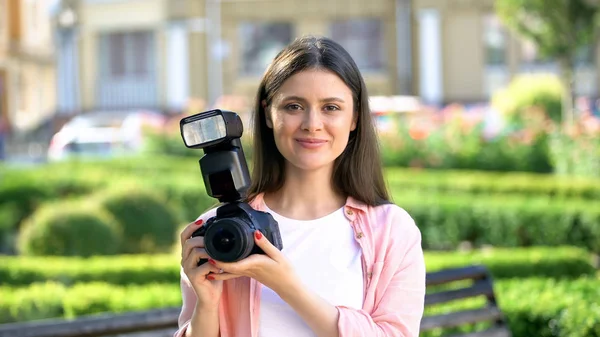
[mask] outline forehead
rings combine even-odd
[[[315,96],[319,97],[324,96],[351,96],[352,94],[351,90],[337,74],[327,70],[314,69],[299,72],[293,75],[284,82],[278,91],[277,96],[280,98],[290,95],[302,96],[307,98]]]

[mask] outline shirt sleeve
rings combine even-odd
[[[403,216],[396,220],[404,222],[401,227],[402,233],[395,232],[394,238],[390,239],[390,246],[383,263],[381,275],[375,286],[376,304],[372,314],[365,311],[341,306],[337,307],[339,313],[338,328],[340,337],[368,336],[377,337],[418,337],[424,309],[425,285],[426,272],[423,251],[421,245],[421,233],[410,216],[402,210]],[[395,238],[403,238],[399,240]]]
[[[186,331],[189,325],[196,306],[197,298],[195,293],[187,276],[181,267],[180,272],[180,284],[182,296],[182,306],[178,320],[178,330],[174,333],[173,337],[181,337],[185,336]],[[202,219],[205,221],[216,214],[216,207],[209,210],[195,220]]]
[[[194,291],[187,277],[183,271],[183,269],[180,270],[181,278],[180,285],[181,283],[182,301],[182,308],[179,315],[178,322],[178,330],[174,333],[173,337],[181,337],[185,336],[186,330],[190,323],[196,304],[197,299]]]

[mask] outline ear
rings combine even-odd
[[[356,129],[357,125],[357,123],[358,115],[357,115],[353,118],[350,131],[354,131]]]
[[[271,115],[268,109],[268,107],[265,100],[262,100],[261,102],[265,115],[266,123],[267,127],[272,129],[273,128],[273,124],[271,119]]]

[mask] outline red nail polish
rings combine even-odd
[[[201,219],[197,220],[195,222],[196,225],[202,225],[203,224],[203,220]]]
[[[260,231],[256,231],[255,234],[256,239],[259,240],[261,239],[263,235],[262,234]]]
[[[205,277],[209,280],[215,280],[214,276],[210,275],[208,275]]]
[[[216,261],[212,259],[208,259],[209,263],[213,265],[216,265]]]

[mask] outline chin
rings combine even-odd
[[[299,170],[306,171],[315,171],[319,170],[333,166],[333,162],[329,162],[301,161],[297,161],[289,163],[294,167],[294,168]]]

